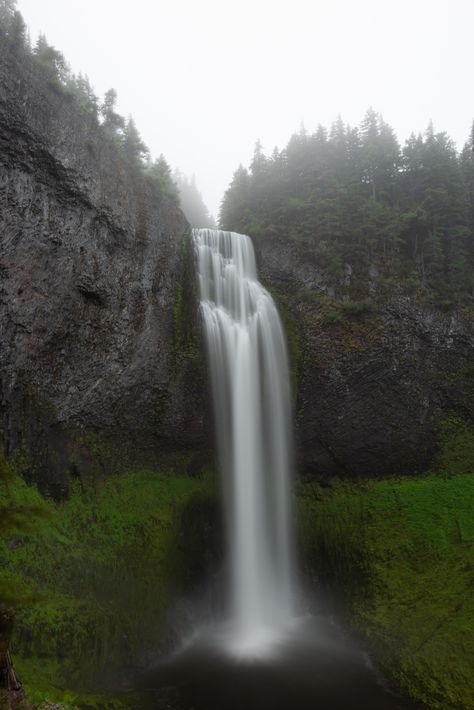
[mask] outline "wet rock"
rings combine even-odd
[[[306,245],[289,244],[287,240],[268,236],[257,239],[260,272],[264,282],[282,295],[299,334],[296,410],[298,449],[301,467],[310,475],[379,476],[390,474],[407,474],[422,470],[429,466],[439,441],[439,426],[445,417],[454,414],[470,421],[474,420],[474,315],[468,309],[456,309],[448,312],[434,306],[426,297],[394,291],[385,295],[372,283],[374,309],[355,317],[341,309],[338,319],[332,321],[324,317],[328,299],[334,297],[334,286]],[[377,279],[375,266],[371,271],[371,278]],[[351,275],[346,268],[345,280]]]
[[[169,450],[200,447],[204,439],[201,393],[196,383],[195,364],[190,358],[177,357],[175,342],[175,309],[183,274],[183,245],[189,228],[176,202],[125,164],[114,142],[105,138],[94,118],[78,109],[73,99],[53,90],[30,56],[20,60],[3,49],[0,58],[0,338],[0,392],[4,439],[7,452],[21,447],[35,464],[30,474],[62,494],[72,463],[80,475],[102,473],[130,463],[156,464]],[[91,152],[91,141],[101,149]]]

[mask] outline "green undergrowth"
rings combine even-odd
[[[154,644],[166,610],[175,598],[193,586],[199,573],[203,528],[199,511],[211,505],[214,495],[211,478],[194,479],[161,472],[141,471],[125,473],[84,489],[77,480],[68,499],[60,503],[47,499],[17,476],[8,484],[9,505],[30,506],[44,514],[36,516],[30,532],[20,532],[2,540],[0,551],[1,578],[15,590],[17,613],[12,649],[15,665],[31,699],[38,703],[46,699],[72,707],[110,709],[145,706],[142,698],[138,706],[130,697],[117,698],[95,693],[103,675],[119,678],[123,670],[130,670],[142,648]]]
[[[304,287],[299,290],[297,296],[301,302],[311,304],[317,307],[320,320],[323,325],[339,324],[348,321],[363,321],[377,316],[377,303],[370,298],[354,299],[348,298],[344,300],[334,298],[320,292],[312,288]]]
[[[474,431],[469,425],[453,419],[444,423],[441,429],[442,447],[429,474],[410,478],[349,483],[337,480],[321,485],[314,483],[301,484],[298,495],[302,544],[308,569],[318,574],[320,587],[333,598],[337,589],[341,606],[349,609],[352,623],[367,638],[376,658],[394,682],[412,697],[440,710],[460,710],[474,707],[474,474]]]

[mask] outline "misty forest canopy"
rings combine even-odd
[[[176,169],[173,173],[173,179],[178,191],[181,207],[191,227],[202,227],[215,228],[215,220],[209,212],[197,187],[194,174],[190,180],[182,173]]]
[[[354,298],[367,296],[369,270],[375,268],[388,287],[399,281],[410,288],[431,290],[445,306],[460,300],[472,301],[474,285],[474,130],[460,155],[445,132],[435,132],[431,124],[424,135],[411,135],[402,149],[392,128],[371,108],[358,128],[351,128],[339,118],[328,131],[320,125],[312,135],[303,128],[291,137],[286,148],[266,157],[258,141],[249,170],[241,166],[236,171],[222,203],[220,221],[222,228],[238,230],[258,238],[262,234],[286,237],[304,243],[316,261],[336,282],[340,281],[349,266],[353,272],[352,285]]]
[[[117,112],[117,92],[112,88],[107,91],[102,102],[97,98],[88,77],[80,73],[74,74],[62,53],[48,43],[45,35],[41,35],[32,49],[26,25],[21,14],[16,8],[16,0],[0,0],[0,45],[21,56],[31,56],[47,77],[50,87],[63,96],[65,100],[74,101],[79,111],[90,116],[97,126],[101,127],[104,137],[114,141],[124,159],[131,168],[155,184],[161,193],[179,202],[184,213],[191,225],[198,227],[213,226],[214,222],[197,188],[194,176],[191,180],[176,170],[173,175],[170,167],[163,155],[153,161],[131,115],[126,119]],[[99,146],[91,145],[91,152],[97,151]]]

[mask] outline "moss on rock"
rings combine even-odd
[[[96,681],[105,671],[109,677],[131,667],[142,650],[153,645],[165,613],[174,598],[189,589],[199,574],[202,539],[194,528],[192,509],[213,505],[214,492],[211,480],[176,476],[173,472],[130,471],[87,487],[75,481],[68,499],[58,503],[44,497],[18,475],[10,484],[10,493],[14,502],[42,510],[48,514],[37,519],[33,532],[19,534],[3,541],[0,556],[3,578],[16,586],[19,602],[17,620],[12,646],[16,667],[30,696],[35,702],[46,701],[65,703],[66,707],[103,708],[135,707],[125,695],[122,699],[96,694]],[[142,698],[140,707],[147,706]]]
[[[317,571],[320,586],[332,595],[337,593],[349,610],[352,624],[368,639],[376,657],[390,678],[413,698],[440,710],[460,710],[474,707],[474,653],[473,634],[474,612],[474,519],[473,514],[474,488],[474,430],[465,423],[449,420],[442,425],[441,449],[436,461],[436,469],[427,475],[410,478],[351,483],[333,480],[323,486],[317,483],[301,484],[298,493],[302,543],[308,571]]]

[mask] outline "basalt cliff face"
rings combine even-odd
[[[298,450],[301,468],[312,475],[371,476],[411,473],[427,469],[438,449],[443,423],[453,417],[472,422],[474,415],[474,321],[473,312],[466,308],[444,310],[433,305],[425,295],[393,290],[388,293],[382,291],[376,267],[370,278],[371,308],[350,309],[319,266],[317,260],[304,245],[269,236],[256,239],[261,277],[274,291],[290,321],[289,338],[296,374],[296,411]],[[352,276],[348,266],[346,272],[347,287]]]
[[[186,221],[175,200],[126,164],[113,140],[106,138],[94,117],[78,110],[75,100],[49,81],[30,57],[20,59],[2,49],[0,61],[0,330],[1,411],[5,451],[21,450],[32,464],[30,476],[60,493],[69,475],[89,475],[131,463],[149,465],[178,449],[198,450],[204,440],[202,390],[196,373],[201,367],[192,344],[196,319]]]
[[[161,465],[178,453],[191,452],[191,471],[209,451],[207,391],[199,332],[193,262],[187,223],[175,200],[129,165],[92,116],[79,110],[75,100],[50,82],[31,57],[20,58],[2,48],[0,55],[0,360],[2,434],[5,451],[25,454],[30,477],[61,495],[71,476],[101,475],[132,465]],[[441,310],[424,297],[400,291],[382,292],[375,268],[370,288],[375,309],[369,313],[344,310],[334,319],[334,304],[344,304],[308,248],[278,237],[264,235],[255,240],[262,281],[272,288],[287,317],[296,383],[297,452],[302,469],[314,476],[338,475],[351,476],[414,472],[426,468],[437,450],[440,426],[446,417],[457,416],[470,421],[474,418],[474,318],[468,309]]]

